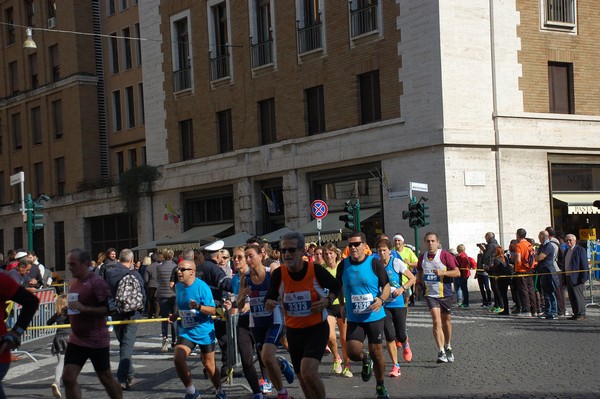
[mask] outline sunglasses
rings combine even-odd
[[[195,269],[189,268],[178,268],[178,271],[182,273],[186,271],[192,271]]]
[[[221,257],[224,259],[228,259],[231,257],[225,256]]]
[[[362,243],[363,242],[349,242],[348,245],[349,247],[353,247],[355,248],[359,247]]]
[[[281,248],[280,250],[282,254],[285,254],[287,252],[291,254],[294,254],[298,248],[292,247],[288,248]]]

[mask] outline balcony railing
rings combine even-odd
[[[377,16],[378,2],[374,0],[372,3],[366,6],[350,11],[351,21],[351,36],[352,38],[374,31],[378,30],[378,20]]]
[[[298,48],[299,54],[305,53],[322,47],[322,22],[317,22],[312,25],[300,28],[297,29],[298,39]]]
[[[230,76],[230,71],[229,64],[230,56],[228,52],[227,52],[222,55],[214,58],[211,58],[210,62],[211,66],[211,80],[216,80]]]
[[[175,92],[191,88],[191,68],[186,68],[173,72],[174,90]]]
[[[575,18],[575,0],[546,0],[546,23],[548,24],[568,26],[575,26],[576,23]]]
[[[252,68],[256,68],[261,66],[270,64],[273,62],[272,49],[272,40],[268,40],[260,43],[251,44],[251,54]]]

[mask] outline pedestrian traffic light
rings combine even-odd
[[[50,198],[43,194],[35,201],[31,199],[31,194],[27,194],[26,201],[25,199],[26,207],[26,221],[27,227],[28,249],[33,251],[33,232],[44,228],[44,224],[42,221],[45,215],[39,212],[45,207],[40,201],[48,201]]]
[[[356,218],[355,207],[351,202],[349,199],[345,204],[344,210],[345,214],[339,216],[339,220],[344,222],[345,227],[351,230],[355,230],[356,222]]]

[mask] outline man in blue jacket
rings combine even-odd
[[[572,309],[573,315],[569,318],[572,320],[586,320],[586,312],[584,294],[584,289],[585,283],[588,279],[589,275],[589,269],[587,253],[583,247],[576,245],[576,237],[572,234],[568,234],[564,237],[569,250],[564,251],[564,261],[566,276],[566,282],[568,294]]]

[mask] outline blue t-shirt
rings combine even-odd
[[[400,288],[403,284],[402,280],[403,274],[407,269],[407,265],[399,258],[390,258],[389,262],[385,267],[387,274],[388,274],[391,291],[389,298],[385,302],[384,306],[388,308],[399,308],[406,307],[406,303],[404,297],[404,293],[395,297],[393,295],[395,290]]]
[[[349,257],[344,260],[343,272],[342,279],[345,303],[346,316],[349,321],[354,322],[370,322],[377,321],[385,317],[385,312],[383,306],[377,312],[373,312],[368,308],[372,305],[380,291],[378,276],[373,271],[373,256],[367,256],[360,264],[351,264]]]
[[[198,303],[198,306],[202,305],[215,307],[212,293],[208,285],[197,277],[191,286],[187,286],[180,282],[176,284],[176,301],[182,326],[179,330],[179,336],[201,345],[207,345],[215,342],[215,336],[214,325],[212,317],[203,313],[196,309],[190,311],[189,302],[193,300]]]

